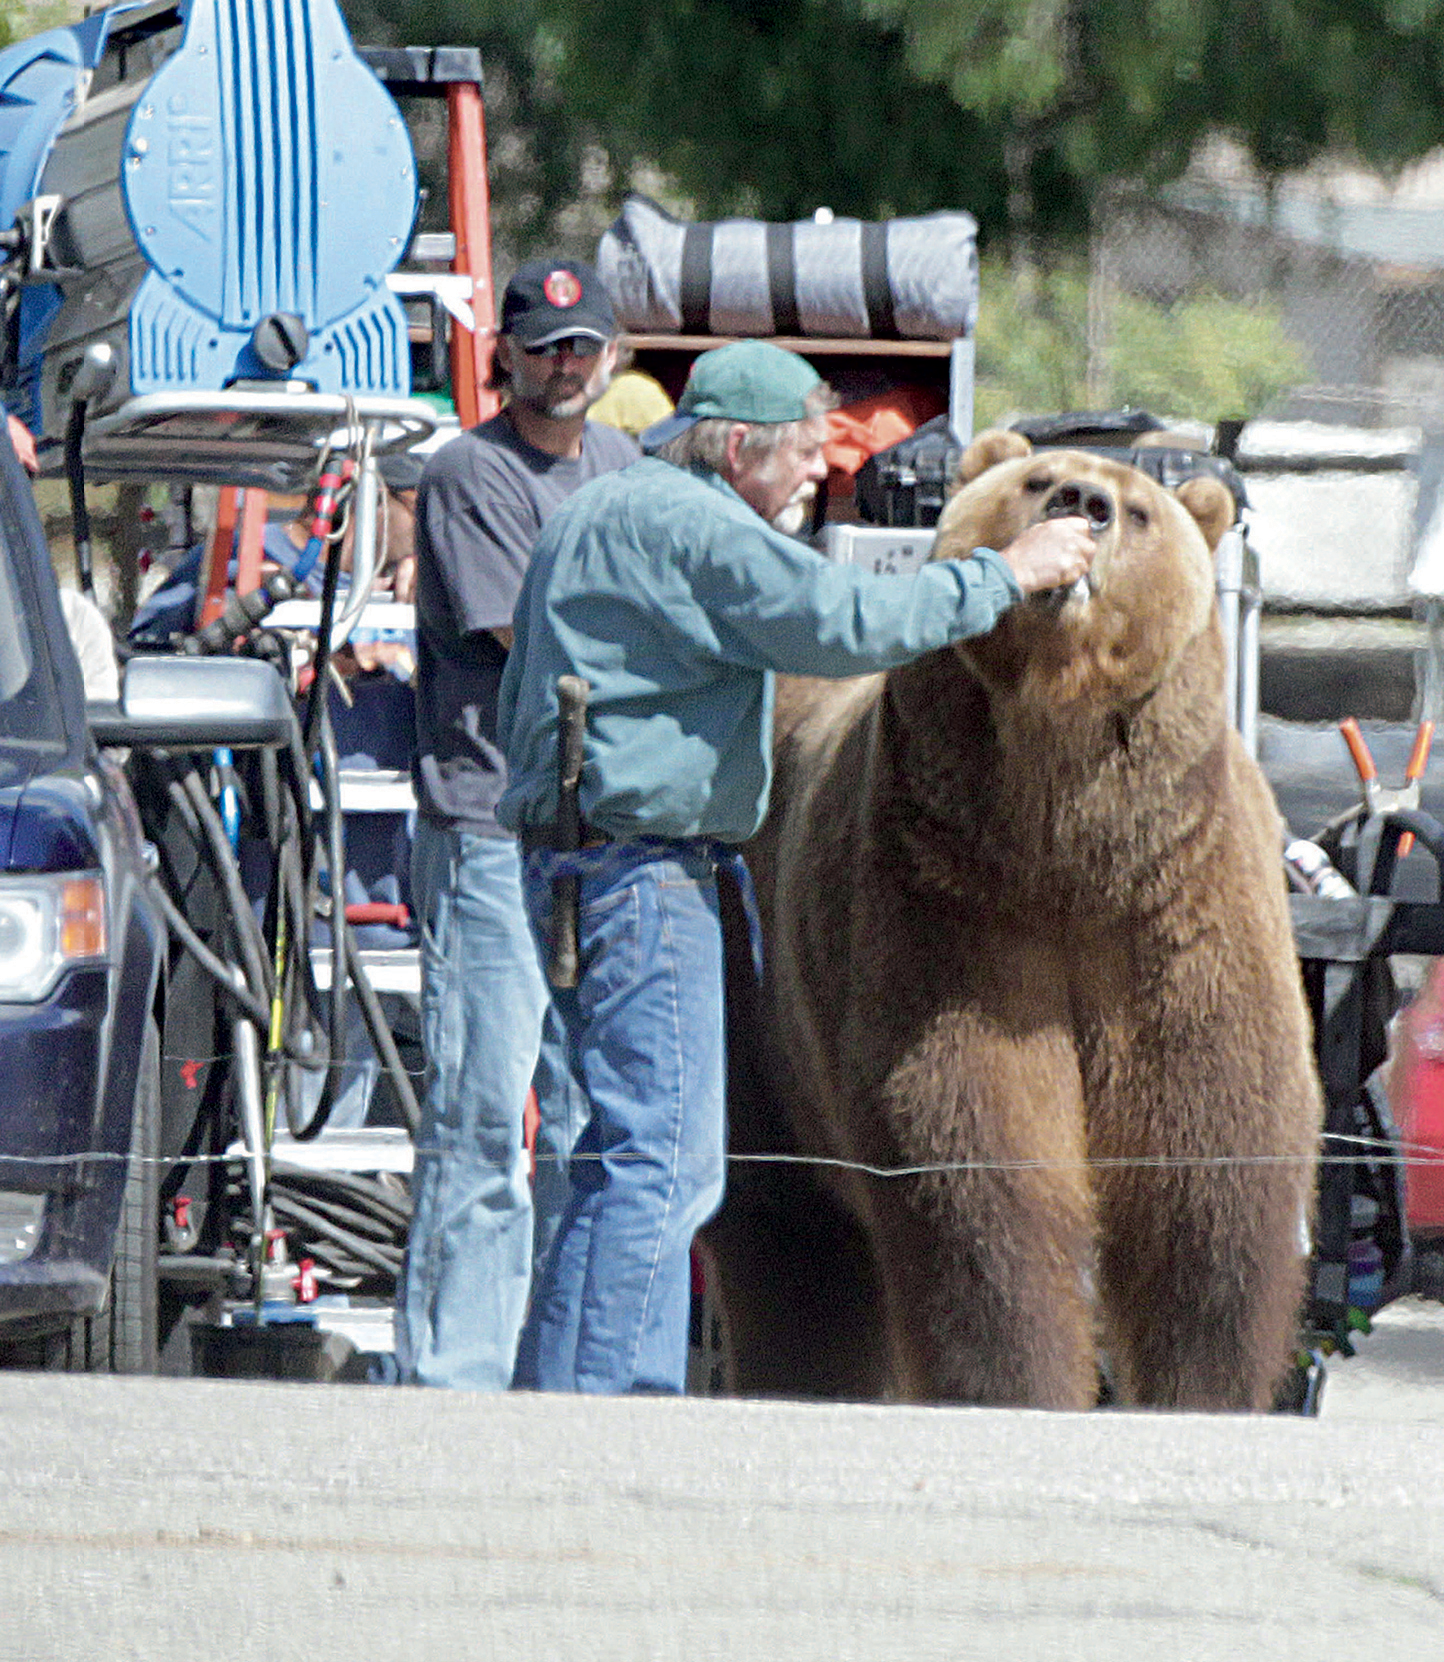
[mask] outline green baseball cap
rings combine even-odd
[[[802,356],[763,340],[748,339],[702,352],[694,361],[675,412],[646,430],[639,441],[647,451],[658,450],[702,419],[721,419],[759,424],[779,424],[801,420],[807,417],[806,397],[821,384],[821,377]]]

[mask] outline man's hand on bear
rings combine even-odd
[[[1030,526],[1000,552],[1001,557],[1010,567],[1024,594],[1071,586],[1088,572],[1098,548],[1084,517],[1071,516],[1044,520]]]

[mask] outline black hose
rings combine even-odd
[[[322,707],[319,725],[319,757],[322,772],[323,818],[331,904],[332,972],[329,993],[329,1033],[333,1060],[344,1061],[346,1045],[346,974],[349,967],[348,948],[350,933],[345,914],[346,859],[345,828],[340,799],[339,761],[327,689],[323,684],[319,694]],[[313,686],[313,698],[319,695]]]
[[[299,1188],[293,1184],[286,1184],[283,1191],[288,1199],[307,1206],[318,1215],[366,1240],[381,1247],[397,1244],[399,1231],[389,1220],[378,1219],[373,1215],[327,1195]],[[273,1173],[273,1188],[279,1187]]]
[[[287,1163],[283,1158],[274,1158],[272,1169],[274,1178],[302,1188],[318,1188],[335,1189],[352,1196],[357,1202],[371,1208],[376,1215],[383,1215],[403,1232],[410,1227],[411,1209],[408,1195],[398,1193],[378,1180],[353,1171],[330,1170],[321,1172]]]
[[[85,399],[77,399],[71,406],[67,423],[64,451],[78,578],[81,589],[91,599],[95,599],[95,592],[91,537],[91,524],[86,497],[83,457],[83,444],[87,407]]]
[[[262,784],[268,846],[275,851],[271,903],[283,908],[290,941],[309,941],[310,924],[315,908],[313,895],[309,893],[309,877],[314,861],[314,837],[308,833],[311,816],[305,760],[300,748],[298,724],[293,724],[284,754],[287,766],[282,780],[280,754],[269,750],[261,752]],[[293,1033],[315,1016],[319,1001],[308,950],[289,955],[293,971],[300,979],[289,981],[284,991],[286,1028]],[[267,918],[274,939],[275,918]],[[299,1001],[294,994],[298,983],[303,996]]]
[[[269,1000],[273,990],[270,964],[266,959],[264,938],[246,893],[226,830],[193,766],[179,780],[168,787],[172,792],[182,791],[194,810],[204,835],[202,845],[215,876],[221,884],[230,908],[238,946],[244,960],[243,969],[253,990],[263,999]]]
[[[1402,833],[1411,832],[1419,844],[1426,848],[1440,866],[1444,869],[1444,824],[1422,809],[1399,808],[1392,811],[1388,817],[1388,822]]]
[[[1377,818],[1365,817],[1361,822],[1354,854],[1356,864],[1369,847],[1373,848],[1373,857],[1368,876],[1368,893],[1377,896],[1387,896],[1393,891],[1400,841],[1409,833],[1433,856],[1441,898],[1444,898],[1444,825],[1420,808],[1391,808]]]
[[[363,1263],[388,1276],[395,1276],[400,1268],[404,1251],[399,1247],[388,1251],[345,1230],[339,1228],[291,1195],[283,1192],[272,1192],[269,1198],[278,1220],[284,1215],[299,1224],[308,1226],[324,1241],[335,1242]]]
[[[270,1013],[266,1001],[258,997],[247,987],[236,983],[232,967],[212,951],[195,931],[174,903],[157,877],[149,877],[149,891],[175,937],[197,962],[235,1002],[245,1016],[264,1032],[269,1025]]]
[[[327,1040],[330,1062],[319,1099],[307,1123],[298,1126],[289,1094],[286,1103],[288,1128],[293,1138],[301,1143],[317,1138],[328,1123],[335,1099],[336,1075],[346,1053],[345,1008],[347,961],[347,931],[344,894],[345,872],[344,828],[339,805],[338,761],[325,686],[313,681],[307,731],[312,732],[311,714],[320,706],[315,729],[321,767],[322,811],[331,894],[332,973],[328,996]],[[309,918],[296,940],[296,955],[309,954]],[[328,579],[334,562],[328,562]]]
[[[312,662],[311,700],[304,729],[303,748],[308,757],[316,753],[322,726],[327,712],[332,630],[340,572],[340,559],[328,558],[325,563],[315,650]]]
[[[232,913],[255,924],[223,826],[204,792],[191,767],[182,777],[166,779],[166,791],[205,863],[218,877]],[[258,992],[254,961],[250,980],[238,986],[232,966],[208,945],[191,924],[157,873],[150,876],[149,889],[174,938],[263,1034],[269,1031],[270,1017],[268,978],[261,977],[262,990]],[[315,1069],[324,1065],[295,1034],[283,1038],[282,1051],[288,1061],[303,1068]],[[167,861],[173,885],[179,888],[172,862]],[[237,926],[249,942],[243,923]]]
[[[340,803],[339,765],[327,696],[318,694],[313,683],[312,697],[327,704],[319,722],[319,741],[331,891],[332,968],[330,1021],[333,1060],[344,1059],[345,981],[349,979],[381,1065],[392,1079],[401,1116],[413,1139],[420,1131],[420,1107],[381,1006],[367,976],[350,926],[345,919],[345,857],[344,820]]]
[[[178,651],[190,656],[228,654],[240,639],[251,632],[278,604],[293,597],[297,588],[289,573],[283,570],[275,573],[263,584],[245,593],[229,595],[219,615],[195,631],[181,636],[176,643]]]
[[[344,936],[347,970],[379,1059],[395,1088],[398,1108],[407,1130],[414,1142],[420,1131],[420,1106],[378,998],[367,975],[352,933],[348,927]]]
[[[259,753],[258,762],[261,785],[261,799],[268,845],[277,850],[282,848],[284,832],[282,801],[279,773],[279,763],[276,752],[264,746]]]
[[[320,996],[316,984],[309,948],[309,940],[314,904],[309,898],[302,871],[302,858],[297,848],[301,840],[299,830],[295,836],[285,838],[281,845],[277,869],[278,899],[284,907],[290,941],[302,943],[301,948],[290,953],[284,1006],[285,1030],[295,1038],[303,1031],[312,1036],[307,1042],[314,1047],[318,1030],[324,1044],[325,1019],[320,1009]]]

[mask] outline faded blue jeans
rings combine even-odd
[[[458,831],[421,818],[418,822],[412,855],[412,883],[422,935],[422,1026],[428,1073],[412,1178],[413,1221],[395,1311],[397,1361],[402,1382],[496,1391],[509,1388],[535,1264],[545,1262],[568,1195],[568,1162],[585,1117],[585,1102],[574,1088],[522,901],[519,852],[515,840]],[[527,1089],[535,1084],[540,1112],[535,1185],[530,1179],[522,1125]]]
[[[617,1393],[632,1391],[680,1393],[685,1385],[691,1289],[690,1250],[695,1233],[721,1205],[725,1170],[725,1059],[722,943],[715,866],[706,845],[632,842],[567,856],[541,849],[526,856],[524,882],[527,905],[541,941],[549,936],[553,873],[568,860],[583,871],[579,932],[581,974],[577,989],[553,992],[553,1005],[567,1033],[567,1056],[591,1108],[572,1166],[571,1195],[549,1259],[541,1271],[523,1343],[517,1385],[548,1390]]]

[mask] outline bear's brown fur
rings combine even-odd
[[[1077,1408],[1096,1402],[1101,1355],[1121,1402],[1199,1409],[1267,1408],[1294,1340],[1321,1106],[1282,876],[1279,816],[1265,781],[1228,724],[1211,551],[1233,516],[1228,490],[1209,477],[1168,492],[1138,471],[1094,454],[1028,450],[1015,435],[989,434],[971,445],[938,530],[937,558],[1006,544],[1072,490],[1106,516],[1089,587],[1021,602],[988,634],[878,677],[780,685],[775,789],[769,823],[750,850],[769,951],[762,1054],[772,1106],[743,1108],[734,1120],[734,1150],[786,1149],[836,1165],[742,1165],[710,1242],[740,1389]]]

